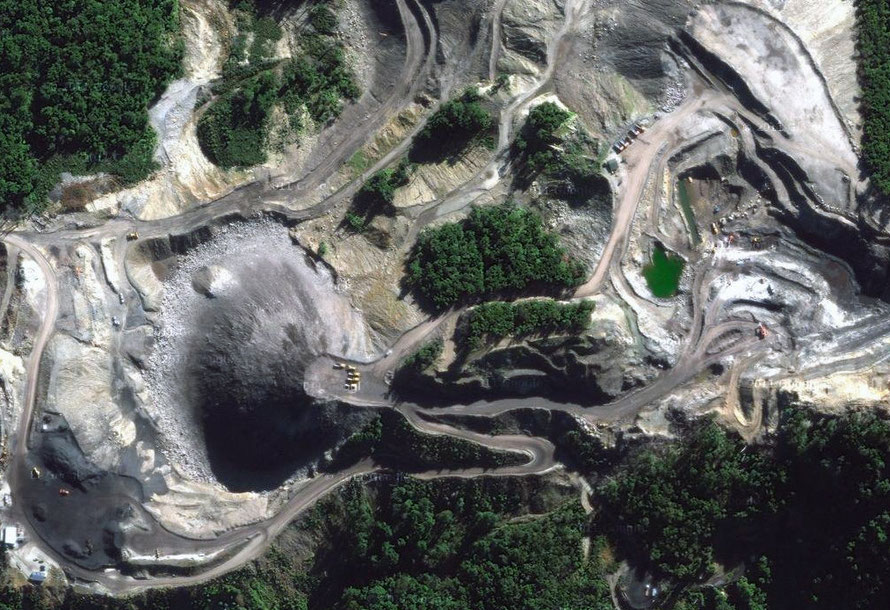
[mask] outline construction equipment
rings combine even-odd
[[[762,321],[757,328],[755,332],[758,338],[762,340],[766,338],[769,332],[767,327]]]
[[[126,237],[127,241],[133,241],[138,239],[139,237],[138,232],[134,230],[128,233],[127,233]]]
[[[61,496],[69,496],[70,494],[70,490],[64,488],[60,488],[57,493]]]
[[[32,469],[31,474],[32,478],[36,479],[40,477],[41,473],[40,469],[36,466],[35,465]]]

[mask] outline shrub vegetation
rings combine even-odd
[[[435,308],[442,309],[463,301],[475,300],[508,292],[516,293],[530,287],[561,289],[579,286],[583,279],[584,271],[583,265],[569,257],[554,235],[545,230],[539,216],[532,212],[508,203],[503,205],[474,208],[467,219],[459,223],[451,223],[422,232],[408,262],[407,282],[421,300]]]
[[[156,167],[153,156],[156,137],[148,122],[147,108],[181,68],[182,46],[179,38],[178,5],[175,0],[122,0],[115,2],[76,0],[49,3],[38,0],[0,0],[0,117],[0,201],[5,209],[41,205],[61,171],[105,171],[119,176],[125,184],[146,178]]]
[[[363,429],[349,437],[334,455],[334,465],[336,469],[370,456],[379,464],[411,472],[449,468],[470,468],[475,467],[490,468],[526,462],[526,457],[514,453],[491,450],[469,441],[448,436],[427,434],[418,431],[400,414],[391,410],[385,410]]]
[[[395,212],[393,202],[396,190],[408,183],[414,166],[404,159],[396,167],[383,169],[372,175],[363,185],[353,199],[348,214],[361,219],[363,227],[377,215],[381,213],[391,215]],[[352,223],[347,216],[346,223],[350,227]]]
[[[429,342],[423,346],[416,352],[405,359],[401,364],[400,368],[418,371],[425,371],[437,363],[444,349],[444,341],[440,338]]]
[[[280,26],[270,17],[257,18],[253,4],[241,2],[236,10],[239,31],[224,65],[222,79],[213,86],[213,93],[217,96],[198,123],[198,139],[203,151],[212,162],[224,168],[253,166],[265,162],[270,136],[269,116],[274,106],[279,108],[288,116],[287,133],[278,135],[281,141],[292,140],[303,128],[301,119],[304,109],[316,123],[326,123],[342,111],[343,99],[356,99],[360,93],[346,62],[342,44],[336,38],[336,17],[326,5],[316,5],[311,11],[309,20],[312,30],[300,35],[300,49],[294,58],[282,61],[270,60],[274,44],[282,37]],[[333,21],[317,16],[333,15]],[[252,39],[249,49],[246,43]]]

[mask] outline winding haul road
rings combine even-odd
[[[115,238],[124,243],[126,233],[135,229],[145,238],[186,231],[233,212],[275,211],[297,220],[325,215],[359,190],[365,176],[359,177],[310,208],[295,212],[285,202],[324,184],[365,141],[423,88],[435,59],[438,31],[423,5],[415,0],[396,0],[407,37],[406,57],[399,85],[361,128],[338,136],[338,144],[304,176],[275,186],[259,183],[249,184],[219,199],[174,217],[151,221],[118,218],[92,228],[51,233],[9,233],[2,240],[34,260],[46,279],[46,300],[42,321],[27,362],[23,412],[18,426],[9,474],[13,496],[21,478],[27,476],[26,460],[36,400],[41,357],[55,329],[59,308],[58,284],[53,267],[39,248],[55,244]],[[425,419],[424,414],[494,416],[518,408],[540,408],[565,411],[592,422],[617,421],[633,417],[642,409],[701,372],[705,367],[730,355],[745,355],[747,363],[770,344],[753,338],[755,323],[748,319],[717,320],[724,304],[708,301],[705,274],[696,275],[692,292],[692,324],[676,364],[649,384],[606,405],[593,408],[536,398],[514,399],[454,406],[432,410],[410,404],[395,405],[382,393],[339,398],[358,404],[395,406],[417,430],[456,437],[495,449],[527,455],[526,464],[486,471],[472,469],[433,471],[416,475],[422,478],[492,475],[513,476],[548,472],[560,466],[554,457],[554,446],[546,440],[527,436],[489,436]],[[289,522],[327,493],[353,478],[374,472],[377,466],[366,460],[334,475],[317,476],[294,490],[290,499],[273,518],[202,541],[183,539],[179,553],[198,553],[219,558],[203,571],[190,576],[154,577],[141,581],[113,570],[98,572],[82,569],[46,545],[45,551],[59,562],[72,577],[97,583],[113,594],[155,586],[178,586],[199,583],[233,569],[260,555]],[[660,120],[626,152],[626,170],[618,194],[611,233],[601,257],[589,280],[576,291],[576,299],[598,294],[610,277],[619,293],[629,290],[620,268],[636,213],[655,166],[684,144],[682,127],[695,115],[715,108],[745,111],[735,99],[723,92],[707,89],[700,95],[691,97]],[[517,94],[500,114],[498,146],[491,163],[464,187],[418,213],[410,237],[428,221],[469,204],[486,189],[487,176],[503,176],[509,171],[508,151],[517,114],[549,87],[566,38],[583,19],[588,9],[587,0],[566,0],[564,23],[547,46],[547,64],[536,85]],[[418,325],[403,336],[386,357],[367,366],[367,373],[380,378],[427,337],[460,312],[451,312]],[[500,49],[500,22],[505,0],[497,0],[494,10],[489,75],[494,78]],[[410,136],[377,162],[365,175],[391,163],[408,149]],[[749,337],[721,347],[713,347],[733,332]],[[739,375],[733,371],[734,385]]]

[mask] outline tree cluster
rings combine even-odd
[[[742,441],[730,437],[715,424],[709,423],[694,430],[685,442],[662,453],[647,451],[635,456],[623,472],[600,489],[600,497],[604,504],[603,514],[612,520],[613,532],[630,531],[628,552],[638,561],[651,566],[659,574],[680,581],[698,581],[711,574],[718,531],[728,530],[775,513],[777,506],[775,491],[777,477],[768,457],[756,451],[742,451]]]
[[[396,190],[408,183],[414,167],[407,159],[402,159],[397,166],[383,169],[377,172],[370,177],[355,196],[345,219],[346,225],[354,231],[361,232],[370,220],[379,214],[394,214],[393,202]]]
[[[481,104],[481,97],[476,89],[468,89],[458,98],[444,103],[429,119],[415,140],[411,155],[413,160],[423,162],[440,160],[458,154],[472,142],[489,134],[495,124],[491,115]]]
[[[589,561],[585,562],[580,553],[580,541],[586,530],[584,512],[578,507],[564,507],[545,516],[517,523],[504,523],[500,513],[509,507],[490,496],[462,493],[447,500],[440,494],[431,494],[417,483],[396,487],[389,501],[374,512],[367,505],[351,508],[352,522],[361,524],[353,536],[354,565],[363,567],[359,572],[372,575],[370,580],[346,588],[337,607],[352,610],[454,609],[505,610],[541,608],[586,608],[604,610],[612,607],[596,544]]]
[[[520,187],[527,188],[534,179],[544,179],[546,191],[553,195],[574,202],[586,201],[603,189],[601,185],[600,164],[595,155],[596,142],[580,129],[564,135],[565,127],[573,115],[553,102],[544,102],[531,110],[523,127],[514,141],[514,154],[520,161],[521,169],[516,177]]]
[[[576,503],[534,518],[511,519],[551,493],[534,487],[534,480],[504,477],[423,482],[408,479],[370,488],[357,482],[311,509],[285,539],[321,540],[307,563],[304,550],[296,553],[274,546],[259,562],[198,587],[150,591],[124,600],[56,591],[62,601],[53,600],[49,589],[0,587],[0,607],[86,609],[246,608],[253,610],[316,608],[420,609],[612,608],[604,574],[613,572],[611,553],[659,579],[661,607],[686,610],[884,609],[890,583],[890,422],[872,413],[824,417],[791,407],[782,417],[774,447],[749,446],[710,421],[688,424],[676,444],[636,448],[615,467],[600,445],[583,451],[585,439],[578,435],[573,439],[595,472],[610,473],[597,484],[594,519],[590,520]],[[368,444],[381,444],[389,424],[380,417],[362,431]],[[593,539],[587,560],[580,553],[582,535]],[[411,444],[401,439],[389,449],[396,451]]]
[[[36,0],[0,0],[0,117],[0,201],[7,208],[42,205],[60,170],[103,171],[118,175],[126,184],[145,178],[157,167],[152,157],[156,138],[148,123],[147,108],[180,69],[182,50],[179,34],[178,7],[176,0],[122,0],[114,3],[97,0],[69,0],[49,3]],[[62,163],[49,163],[54,159],[63,159]]]
[[[375,173],[363,184],[358,196],[371,200],[372,204],[385,205],[392,205],[396,189],[408,183],[413,169],[412,165],[406,160],[402,160],[395,168],[386,168]]]
[[[444,341],[441,338],[428,342],[413,354],[408,357],[401,363],[400,368],[411,369],[417,371],[424,371],[435,365],[441,356],[444,346]]]
[[[589,327],[591,313],[595,307],[592,301],[582,301],[578,303],[560,303],[551,299],[510,302],[490,302],[481,304],[475,307],[466,314],[466,331],[463,336],[466,347],[477,348],[487,341],[494,341],[509,337],[519,337],[531,335],[547,335],[557,333],[578,333]]]
[[[197,133],[202,150],[213,163],[224,168],[253,166],[265,162],[270,136],[269,118],[273,108],[278,107],[288,116],[289,138],[303,130],[302,119],[304,109],[316,123],[326,123],[342,111],[343,99],[356,99],[360,92],[346,61],[343,46],[335,37],[336,17],[326,5],[317,5],[311,10],[309,22],[314,29],[300,35],[300,52],[292,59],[277,61],[269,59],[275,42],[282,36],[280,26],[270,17],[257,18],[251,3],[237,8],[239,31],[224,67],[222,79],[213,86],[214,99],[199,121]],[[333,21],[317,15],[334,15]]]
[[[890,4],[884,0],[858,0],[858,27],[860,62],[859,68],[862,85],[864,115],[863,152],[873,172],[872,180],[877,187],[886,194],[890,195]]]
[[[585,271],[581,263],[570,258],[559,244],[556,236],[546,231],[538,214],[508,203],[502,205],[473,208],[468,218],[459,223],[450,223],[421,233],[408,261],[406,281],[421,301],[434,308],[443,309],[462,301],[476,300],[504,293],[518,293],[531,287],[554,290],[576,287],[582,282]]]

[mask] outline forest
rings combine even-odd
[[[682,443],[661,449],[648,449],[628,459],[616,475],[597,491],[603,503],[599,527],[615,543],[620,555],[678,587],[676,608],[735,609],[884,609],[890,584],[890,423],[879,415],[858,412],[843,416],[814,415],[799,407],[785,410],[774,447],[748,446],[710,421],[694,424]],[[744,564],[744,578],[718,592],[700,584],[721,571]]]
[[[890,195],[890,4],[885,0],[857,0],[858,26],[858,49],[860,56],[859,68],[864,116],[863,152],[872,172],[873,184],[885,194]]]
[[[576,204],[584,203],[603,190],[600,161],[599,144],[580,127],[569,127],[573,114],[552,102],[545,102],[534,107],[530,112],[512,147],[512,154],[521,163],[516,178],[519,188],[527,189],[534,180],[542,180],[544,189],[550,194]]]
[[[63,599],[54,601],[47,590],[28,589],[23,593],[0,589],[0,602],[16,608],[115,609],[276,610],[325,609],[408,610],[449,609],[509,610],[540,608],[580,608],[610,610],[611,602],[603,574],[612,567],[602,558],[603,539],[595,539],[586,561],[580,540],[588,534],[586,514],[562,489],[533,480],[494,478],[474,480],[449,479],[428,483],[391,475],[376,483],[353,482],[315,507],[283,536],[282,540],[255,564],[198,587],[149,591],[125,600],[67,593]],[[297,549],[317,532],[325,541],[309,555]]]
[[[448,223],[434,229],[427,229],[421,233],[408,261],[406,282],[423,304],[431,308],[441,310],[461,302],[477,301],[497,295],[535,289],[557,291],[578,286],[582,283],[585,272],[583,265],[568,255],[556,236],[545,229],[539,215],[508,202],[502,205],[473,208],[467,219],[457,223]]]
[[[61,171],[83,173],[103,171],[117,176],[122,184],[135,183],[157,169],[153,158],[156,136],[148,123],[147,110],[169,81],[180,73],[183,49],[179,34],[178,4],[176,0],[122,0],[108,3],[98,0],[68,0],[57,2],[0,0],[0,125],[0,199],[7,210],[35,209],[44,204]]]
[[[673,422],[679,441],[632,443],[606,450],[591,435],[573,434],[575,465],[594,484],[593,514],[585,515],[572,488],[549,486],[542,478],[447,479],[422,483],[393,472],[376,483],[356,481],[321,502],[289,528],[263,558],[233,573],[197,587],[152,591],[124,600],[86,596],[62,589],[0,586],[0,608],[213,609],[282,610],[300,608],[436,609],[613,608],[604,575],[614,573],[621,560],[652,576],[664,592],[661,608],[681,610],[866,610],[886,608],[890,578],[890,421],[869,412],[827,417],[791,406],[782,414],[778,432],[770,444],[748,445],[710,419]],[[383,420],[365,430],[375,443],[386,434]],[[587,560],[581,550],[582,537],[591,540]]]

